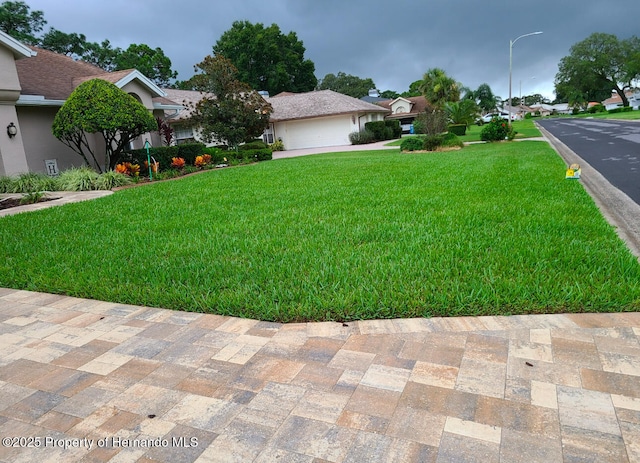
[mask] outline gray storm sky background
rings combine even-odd
[[[403,92],[429,68],[438,67],[469,88],[474,89],[487,82],[496,94],[506,99],[508,95],[509,71],[509,42],[522,34],[541,30],[544,34],[520,39],[513,47],[513,95],[526,94],[540,93],[553,100],[553,83],[560,59],[569,54],[570,47],[595,32],[613,33],[621,39],[640,34],[640,0],[537,0],[531,1],[507,0],[154,0],[25,0],[32,10],[42,10],[47,23],[45,31],[52,27],[67,33],[84,33],[89,41],[98,42],[108,38],[115,47],[126,48],[132,43],[160,47],[171,60],[180,80],[185,80],[193,75],[193,66],[211,53],[213,45],[235,20],[245,20],[266,25],[277,24],[283,33],[295,32],[306,48],[305,57],[314,61],[316,78],[340,71],[363,78],[372,78],[378,89]]]

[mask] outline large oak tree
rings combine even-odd
[[[594,33],[584,40],[573,45],[570,50],[570,54],[562,59],[559,64],[559,71],[555,78],[556,94],[565,96],[569,103],[580,103],[591,101],[601,101],[611,96],[611,92],[615,91],[620,97],[624,107],[629,105],[628,99],[625,92],[633,87],[633,81],[640,77],[640,39],[635,36],[620,41],[614,34]]]
[[[316,65],[310,60],[304,58],[305,49],[303,42],[299,40],[295,32],[290,32],[285,35],[276,24],[266,27],[261,23],[253,24],[248,21],[235,21],[230,29],[223,34],[213,47],[214,56],[222,56],[230,60],[237,70],[238,80],[247,83],[252,89],[268,91],[272,95],[285,91],[296,92],[312,91],[317,86],[317,80],[314,74]]]
[[[320,80],[317,87],[320,90],[332,90],[336,92],[356,98],[360,98],[364,96],[368,95],[369,90],[376,88],[372,78],[362,78],[344,73],[339,71],[337,75],[330,73]]]

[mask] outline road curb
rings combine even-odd
[[[615,228],[618,235],[627,245],[631,252],[640,260],[640,206],[636,203],[626,194],[614,186],[601,174],[566,145],[536,122],[537,127],[547,141],[568,165],[578,163],[581,168],[581,181],[585,189],[600,210],[607,221]]]

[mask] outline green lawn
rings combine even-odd
[[[123,190],[102,199],[0,218],[0,286],[64,294],[117,302],[232,315],[277,321],[340,320],[399,317],[635,310],[640,309],[640,266],[602,217],[579,181],[564,180],[564,163],[544,142],[526,142],[471,145],[458,152],[401,154],[396,151],[336,153],[272,161],[249,166],[205,172],[196,176]]]
[[[541,137],[541,133],[535,126],[532,119],[526,119],[519,121],[514,121],[513,126],[517,133],[516,135],[516,139],[520,139]],[[483,127],[475,124],[468,127],[466,135],[458,137],[464,142],[470,142],[481,141],[481,131]],[[402,140],[396,140],[388,144],[390,146],[400,146]]]

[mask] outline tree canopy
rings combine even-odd
[[[71,94],[55,116],[52,128],[53,135],[80,155],[87,165],[93,165],[99,173],[113,168],[118,161],[121,154],[129,145],[131,141],[145,133],[158,130],[156,121],[148,110],[133,97],[111,83],[101,79],[93,79],[79,85]],[[103,137],[105,145],[104,161],[103,165],[98,161],[99,157],[86,135],[97,133]]]
[[[236,147],[240,143],[252,140],[260,136],[268,126],[272,109],[270,104],[256,91],[238,79],[238,71],[228,58],[221,56],[207,56],[203,61],[195,66],[202,72],[197,74],[191,80],[194,89],[203,92],[205,96],[194,106],[191,121],[198,128],[203,139],[208,142],[223,142],[230,146]]]
[[[304,92],[313,90],[316,86],[317,80],[314,74],[316,65],[310,60],[304,58],[305,48],[294,31],[284,35],[276,24],[266,27],[261,23],[253,24],[248,21],[235,21],[230,29],[221,36],[213,47],[214,56],[222,56],[230,60],[237,70],[237,76],[239,80],[246,83],[253,89],[267,91],[272,95],[285,91],[296,92]]]
[[[0,29],[14,38],[22,42],[33,45],[37,45],[39,40],[35,35],[41,31],[47,22],[44,18],[44,13],[38,10],[34,11],[30,11],[30,7],[24,2],[20,1],[5,1],[0,6]]]
[[[561,59],[558,72],[555,79],[556,95],[562,95],[571,103],[579,104],[590,101],[601,101],[611,96],[611,92],[615,91],[620,97],[624,107],[629,105],[625,91],[633,87],[633,81],[640,77],[640,39],[635,36],[620,41],[614,34],[594,33],[582,41],[575,44],[571,47],[569,55]]]
[[[164,53],[162,49],[158,48],[153,49],[145,44],[131,44],[127,49],[115,54],[114,62],[115,70],[121,70],[134,68],[136,69],[159,85],[165,87],[169,85],[171,80],[177,78],[177,72],[171,70],[171,61]]]
[[[454,102],[460,100],[462,85],[454,79],[447,75],[445,71],[439,68],[430,68],[424,75],[422,80],[419,85],[420,90],[430,104],[436,106],[443,107],[446,102]]]
[[[332,90],[336,92],[356,98],[360,98],[364,96],[368,95],[369,90],[376,88],[372,78],[365,78],[365,79],[342,72],[338,72],[337,76],[331,73],[320,80],[317,87],[318,90]]]
[[[52,28],[40,37],[37,36],[47,22],[42,11],[30,11],[30,7],[22,1],[5,1],[0,6],[0,29],[20,41],[91,63],[109,72],[119,70],[135,68],[160,86],[169,86],[171,81],[177,77],[177,72],[171,69],[172,64],[161,48],[153,49],[145,44],[132,44],[125,50],[112,46],[108,39],[100,43],[94,42],[87,42],[86,35],[74,32],[68,33]]]
[[[470,91],[464,98],[472,99],[483,112],[487,113],[495,110],[497,105],[497,99],[489,85],[487,83],[483,83],[474,91]]]

